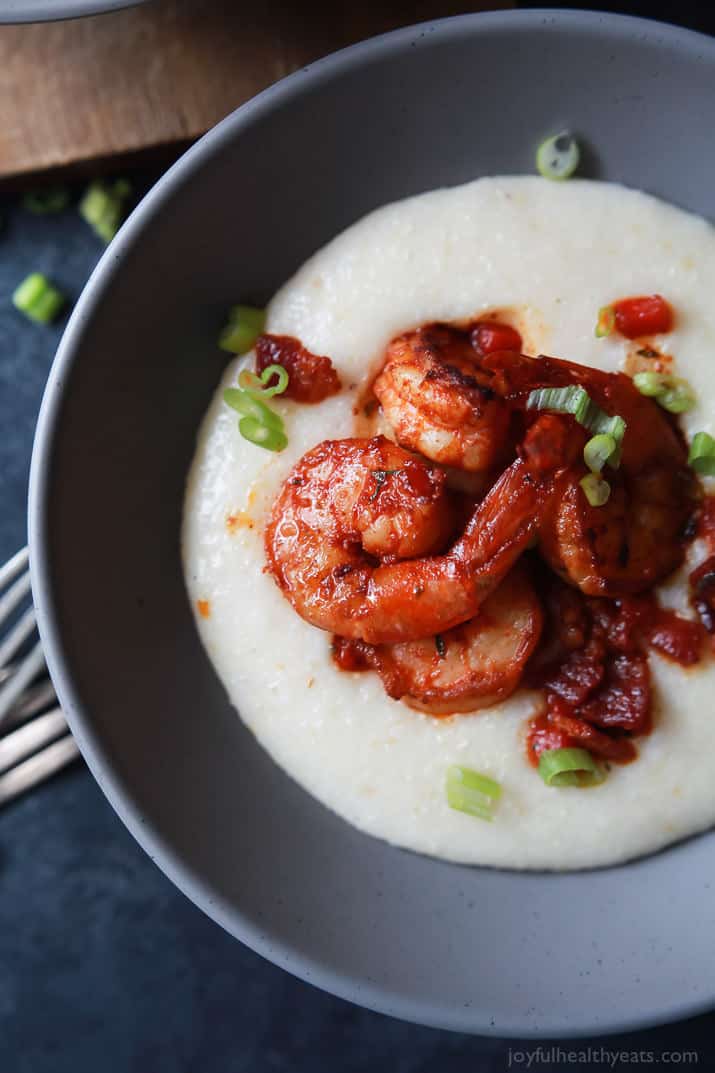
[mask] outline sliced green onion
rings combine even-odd
[[[616,318],[614,306],[608,305],[603,307],[599,311],[595,331],[596,337],[601,338],[609,336],[615,328]]]
[[[602,479],[595,473],[588,473],[579,483],[589,503],[593,507],[599,507],[604,505],[609,499],[611,490],[608,482]]]
[[[272,451],[279,452],[285,448],[288,442],[286,434],[282,428],[270,427],[252,417],[246,416],[239,421],[239,433],[246,439],[256,445]]]
[[[243,389],[229,388],[224,391],[224,401],[241,415],[253,418],[269,427],[282,428],[283,424],[282,417],[265,404],[262,400],[258,398],[251,392]]]
[[[710,476],[715,475],[715,439],[706,432],[697,432],[692,441],[687,461],[698,474]]]
[[[580,158],[580,150],[576,140],[570,132],[564,131],[556,135],[548,138],[539,145],[536,155],[536,167],[540,174],[545,178],[558,181],[567,179],[573,175],[578,166]]]
[[[266,317],[265,310],[240,304],[230,308],[228,323],[220,335],[218,344],[220,348],[231,353],[244,354],[253,347],[257,338],[264,330]]]
[[[559,388],[542,388],[531,391],[527,400],[527,408],[552,411],[572,414],[581,424],[586,415],[591,401],[589,395],[583,387],[575,385]]]
[[[622,452],[622,443],[616,443],[616,447],[614,451],[607,461],[609,467],[615,470],[620,467]]]
[[[17,309],[33,321],[44,324],[49,324],[54,320],[66,303],[66,298],[42,273],[32,273],[17,287],[12,296],[13,303]]]
[[[542,388],[531,391],[527,400],[527,409],[540,409],[572,414],[583,427],[595,434],[604,434],[610,436],[618,447],[622,441],[626,428],[626,422],[618,415],[608,415],[595,404],[584,388],[578,385],[559,388]]]
[[[131,192],[131,186],[127,180],[121,179],[111,183],[96,181],[90,184],[79,203],[79,214],[107,244],[113,239],[121,224],[124,214],[124,204]]]
[[[41,215],[51,214],[60,212],[66,208],[70,200],[70,193],[66,188],[58,187],[28,192],[22,199],[22,206],[32,214]]]
[[[248,369],[242,370],[239,376],[239,385],[243,388],[253,391],[267,398],[284,393],[288,386],[289,380],[289,374],[283,366],[274,364],[266,367],[260,375]],[[271,386],[267,386],[273,376],[278,376],[278,384]]]
[[[115,180],[112,186],[112,192],[115,197],[121,199],[127,199],[132,194],[133,188],[131,182],[125,178],[120,178]]]
[[[605,772],[588,751],[581,748],[559,748],[544,751],[540,754],[538,767],[539,773],[547,786],[558,787],[595,785],[604,781]]]
[[[465,767],[453,765],[447,769],[446,784],[446,793],[448,805],[454,809],[488,821],[493,819],[493,806],[500,798],[502,791],[500,784],[488,777]]]
[[[685,380],[677,378],[670,378],[668,385],[665,390],[656,397],[658,404],[669,412],[675,414],[683,413],[692,409],[695,404],[695,396],[692,388]]]
[[[610,435],[601,433],[593,437],[586,443],[583,453],[584,462],[593,473],[599,474],[605,465],[619,449],[615,439]]]
[[[690,384],[686,380],[655,372],[647,371],[638,373],[633,376],[633,382],[640,393],[647,397],[655,398],[658,404],[671,413],[678,414],[692,409],[696,401],[694,392]]]
[[[597,434],[607,435],[614,439],[617,445],[621,445],[626,429],[626,423],[623,418],[618,415],[610,416],[600,409],[596,404],[592,403],[586,418],[582,423],[587,430]]]
[[[645,371],[634,374],[633,378],[633,383],[641,394],[647,397],[656,398],[666,390],[670,378],[660,373],[652,371]]]
[[[256,394],[249,390],[237,388],[229,388],[224,391],[224,401],[240,414],[239,431],[244,438],[257,445],[273,451],[282,451],[288,442],[282,417],[265,404]]]

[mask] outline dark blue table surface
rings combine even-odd
[[[579,1069],[631,1068],[636,1059],[612,1061],[597,1049],[654,1053],[639,1060],[657,1069],[665,1065],[664,1051],[697,1051],[701,1068],[715,1067],[715,1016],[705,1016],[642,1033],[583,1041],[546,1041],[525,1043],[464,1036],[417,1027],[359,1009],[296,980],[234,941],[181,895],[138,847],[110,808],[84,765],[80,763],[0,813],[0,1072],[7,1073],[266,1073],[273,1071],[348,1073],[485,1073],[505,1070],[510,1068],[541,1070],[569,1069],[568,1057],[556,1051],[596,1049]],[[73,207],[55,217],[35,218],[8,200],[0,206],[3,219],[0,242],[0,563],[25,541],[26,486],[34,426],[45,379],[63,327],[42,328],[25,321],[11,306],[10,295],[17,282],[33,269],[45,272],[70,296],[77,297],[102,248]]]

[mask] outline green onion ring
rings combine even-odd
[[[539,145],[536,155],[536,168],[544,178],[551,180],[562,181],[571,177],[577,169],[580,158],[579,144],[569,131],[564,131],[548,138]]]
[[[678,378],[670,378],[668,385],[664,391],[656,397],[657,403],[669,413],[678,414],[691,410],[695,404],[695,396],[692,388],[685,380]]]
[[[706,432],[701,431],[694,436],[689,450],[688,461],[696,473],[705,476],[715,476],[715,439]]]
[[[566,747],[542,751],[539,757],[538,771],[545,783],[549,787],[586,786],[597,785],[605,780],[605,771],[586,749]]]
[[[266,367],[260,375],[248,369],[242,370],[239,376],[239,386],[267,398],[284,393],[288,386],[289,380],[289,375],[286,369],[278,364],[273,364]],[[273,386],[267,386],[269,381],[274,375],[278,377],[278,383]]]
[[[16,308],[30,319],[40,324],[49,324],[56,318],[66,303],[66,298],[43,274],[36,272],[27,276],[15,290],[12,296],[13,303]]]
[[[633,382],[640,393],[646,397],[656,398],[664,392],[668,385],[669,377],[654,371],[645,371],[634,374]]]
[[[501,798],[502,788],[496,781],[471,769],[457,765],[452,765],[447,769],[446,784],[446,794],[449,807],[487,821],[491,822],[493,818],[493,805]]]
[[[617,448],[621,445],[626,429],[626,422],[618,415],[608,415],[595,404],[585,389],[578,384],[560,388],[543,388],[531,390],[526,403],[527,409],[537,409],[570,414],[585,428],[592,433],[609,435],[615,442]]]
[[[271,427],[250,416],[245,416],[239,422],[239,431],[243,438],[256,445],[268,450],[279,452],[285,448],[288,442],[286,434],[282,428]]]
[[[609,498],[611,489],[607,481],[603,480],[595,473],[589,473],[580,480],[580,485],[585,495],[587,500],[592,507],[599,507],[605,505]]]

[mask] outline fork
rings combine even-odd
[[[40,639],[31,642],[36,632],[36,615],[31,603],[30,575],[28,567],[28,548],[23,548],[0,568],[0,631],[10,622],[7,632],[0,639],[0,807],[19,795],[40,783],[78,757],[79,751],[68,728],[49,677],[44,673],[45,662]]]

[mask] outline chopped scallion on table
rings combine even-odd
[[[493,807],[501,796],[502,790],[500,784],[488,777],[468,768],[456,765],[448,767],[446,782],[447,803],[451,808],[488,821],[493,820]]]
[[[539,773],[547,786],[556,787],[595,785],[604,781],[605,772],[588,751],[581,748],[559,748],[544,751],[540,754],[538,767]]]
[[[16,308],[30,319],[38,323],[49,324],[56,318],[66,303],[66,298],[43,274],[35,272],[30,274],[16,289],[11,298]]]
[[[28,192],[23,196],[22,203],[23,207],[29,212],[36,215],[46,215],[60,212],[66,208],[70,200],[70,193],[66,188],[58,187]]]
[[[230,309],[228,323],[220,335],[218,345],[223,350],[240,355],[245,353],[253,347],[258,337],[264,330],[266,317],[265,310],[245,305],[238,304]]]
[[[127,180],[120,179],[112,183],[98,181],[92,182],[85,192],[79,204],[79,213],[99,236],[108,244],[113,239],[119,229],[125,213],[125,203],[131,192],[131,186]]]
[[[563,131],[556,135],[545,139],[538,148],[536,155],[536,165],[539,172],[544,178],[560,181],[570,178],[577,169],[580,158],[580,152],[578,144],[572,134],[567,131]]]

